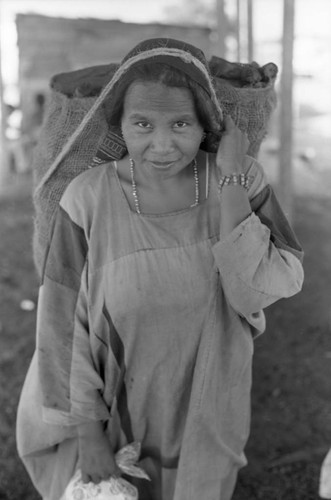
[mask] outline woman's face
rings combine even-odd
[[[169,176],[175,175],[191,163],[197,154],[202,139],[203,129],[196,114],[193,98],[190,90],[185,88],[168,87],[160,83],[150,82],[135,82],[129,88],[125,96],[121,126],[123,135],[129,154],[138,168],[142,168],[154,174],[159,173]]]

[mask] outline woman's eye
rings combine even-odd
[[[179,121],[175,123],[175,127],[178,128],[185,128],[188,124],[187,122]]]
[[[139,121],[141,122],[137,122],[137,125],[141,128],[149,128],[151,127],[150,123],[149,123],[146,121]]]

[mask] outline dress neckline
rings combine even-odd
[[[206,187],[205,198],[197,205],[193,206],[189,206],[182,209],[163,213],[150,213],[142,212],[139,214],[131,208],[124,191],[120,180],[118,174],[118,168],[116,160],[113,160],[111,163],[113,167],[113,172],[121,194],[121,196],[131,214],[140,218],[152,218],[169,217],[187,213],[193,213],[193,212],[206,204],[209,198],[210,192],[210,168],[209,155],[210,154],[206,153]]]

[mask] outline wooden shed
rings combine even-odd
[[[177,26],[162,24],[142,24],[126,23],[116,20],[82,19],[57,18],[32,14],[19,14],[16,19],[18,38],[19,60],[19,87],[23,117],[23,128],[27,127],[35,110],[36,96],[48,92],[50,78],[55,74],[95,65],[119,62],[126,53],[137,43],[147,38],[160,37],[170,37],[182,39],[199,46],[205,53],[207,57],[211,57],[211,30],[205,27],[187,26]]]

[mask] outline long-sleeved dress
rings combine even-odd
[[[220,239],[220,209],[215,170],[211,168],[208,198],[196,206],[173,213],[158,215],[139,215],[131,210],[121,186],[114,163],[110,163],[84,172],[69,185],[61,201],[53,229],[40,290],[37,320],[37,346],[21,396],[18,414],[17,437],[19,453],[35,485],[45,500],[59,500],[77,464],[77,425],[88,420],[102,420],[115,450],[136,439],[142,443],[141,463],[153,481],[137,480],[141,500],[227,500],[231,498],[238,469],[246,463],[243,451],[249,433],[251,377],[253,338],[265,329],[264,308],[279,299],[298,293],[303,282],[302,251],[258,163],[247,156],[246,171],[255,178],[249,192],[253,212],[225,238]]]

